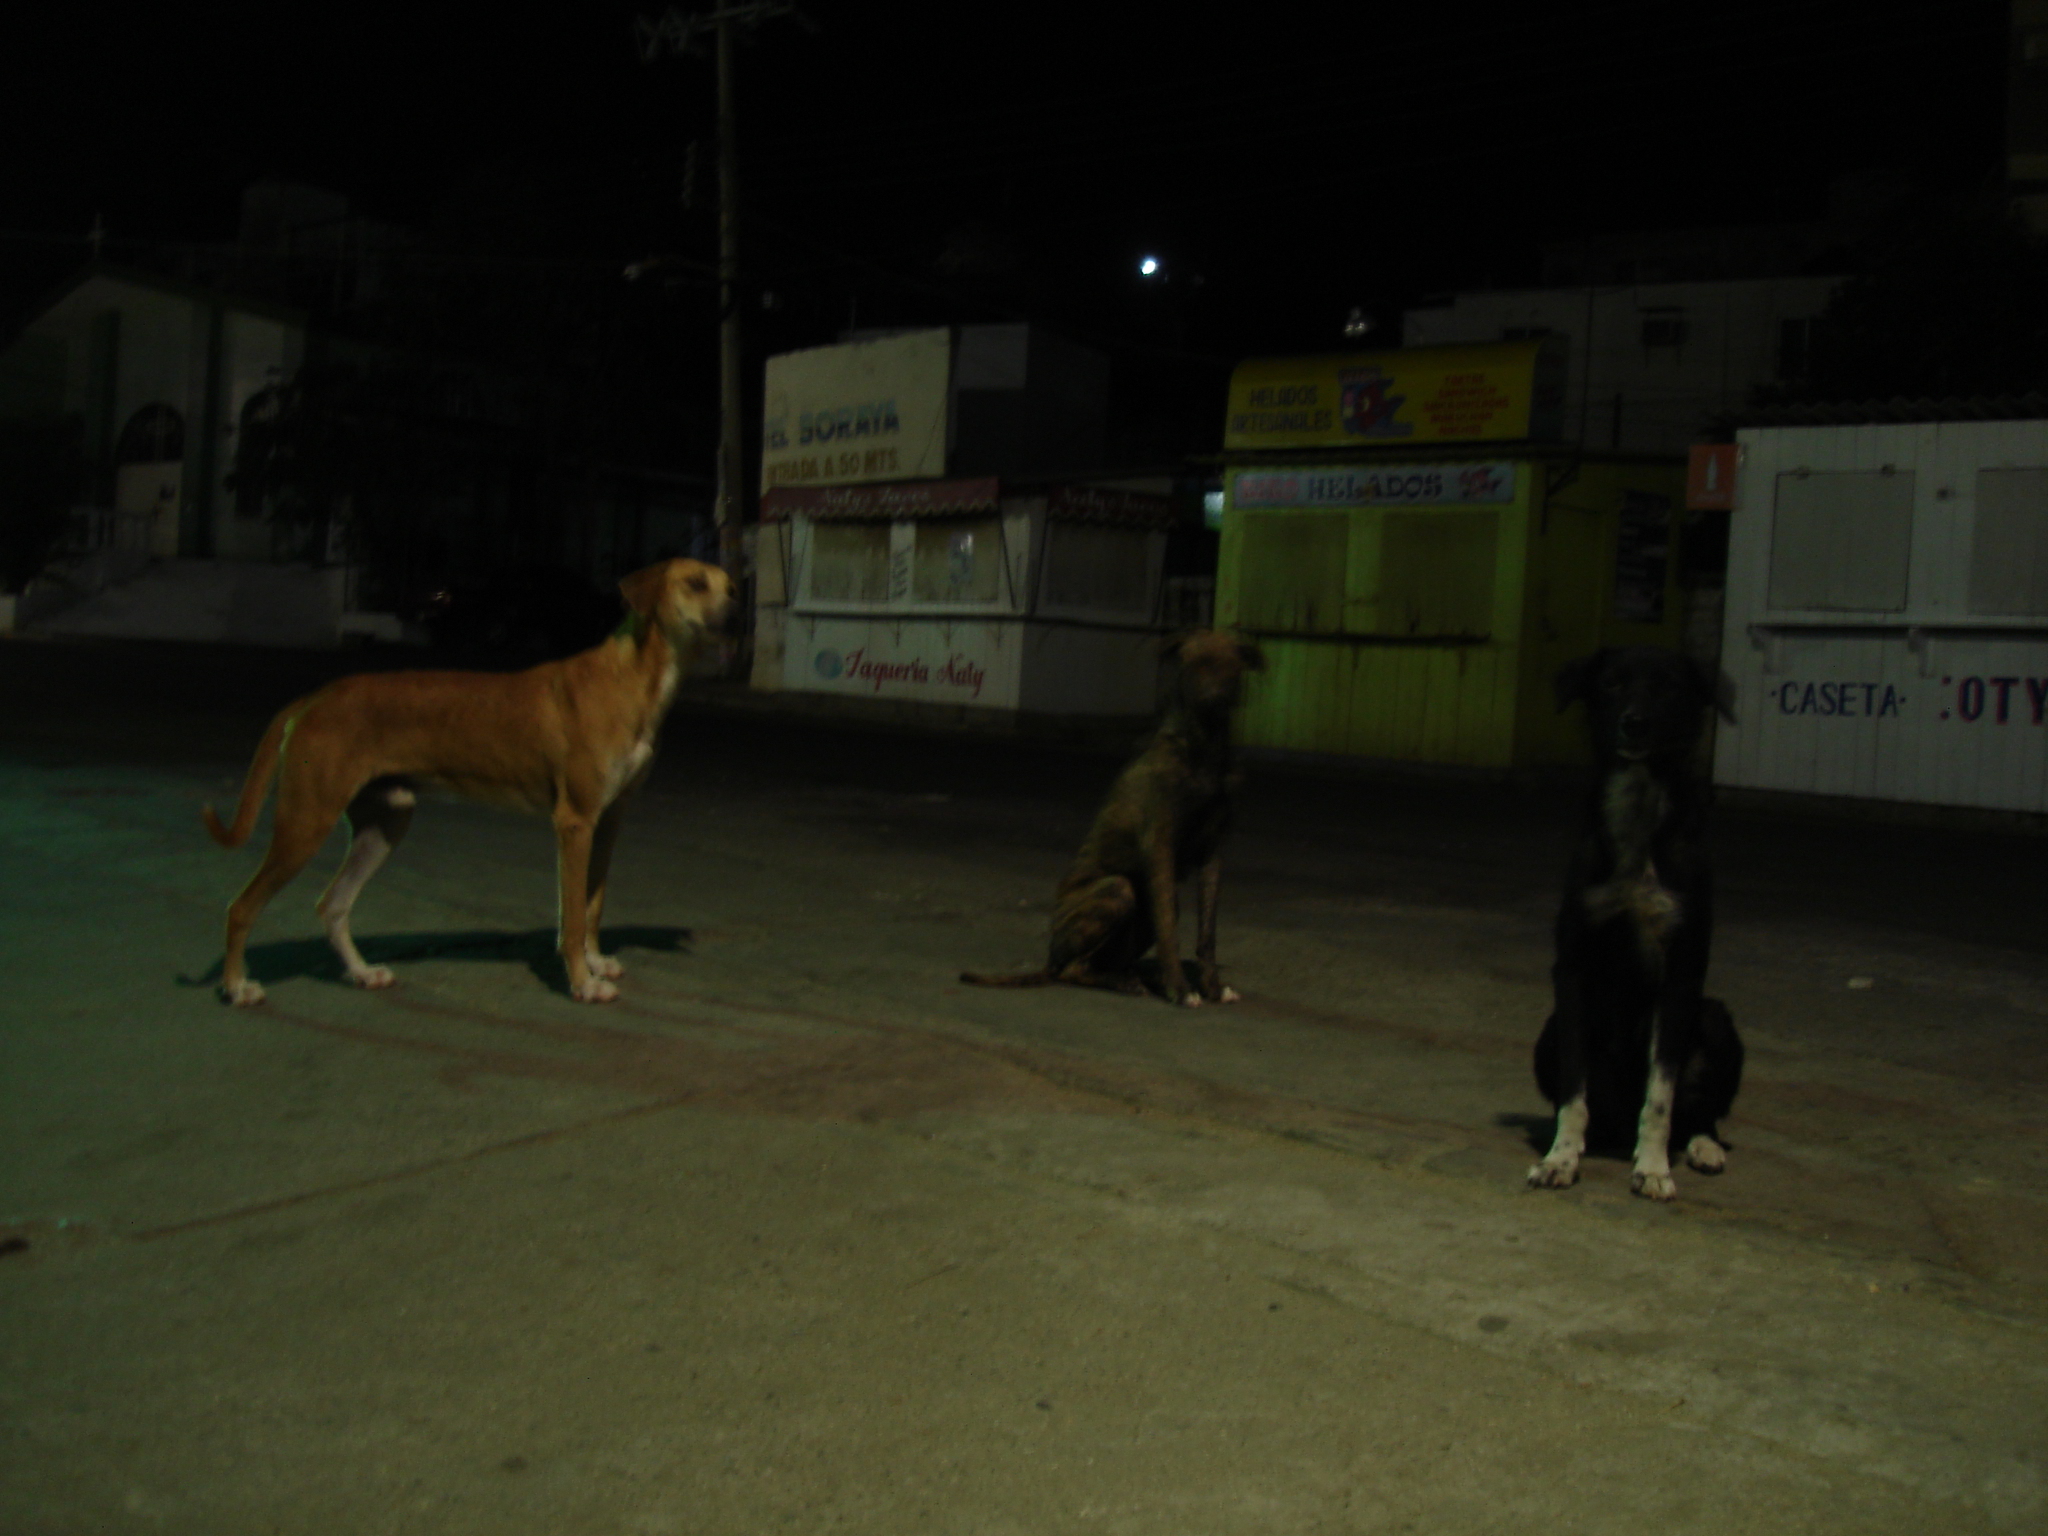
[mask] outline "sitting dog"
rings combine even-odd
[[[1230,727],[1244,672],[1264,667],[1258,647],[1221,632],[1206,630],[1171,641],[1168,652],[1179,665],[1173,691],[1156,734],[1119,777],[1056,894],[1048,959],[1043,970],[1009,977],[962,973],[961,981],[980,986],[1036,986],[1059,982],[1144,994],[1137,961],[1156,944],[1162,989],[1169,1003],[1236,1002],[1237,994],[1220,983],[1215,957],[1217,903],[1220,884],[1219,846],[1228,826],[1232,786]],[[1190,989],[1179,956],[1176,885],[1190,871],[1198,872],[1199,909],[1195,987]]]
[[[279,779],[271,845],[257,872],[228,910],[222,989],[239,1006],[262,1002],[264,990],[246,974],[248,932],[266,903],[312,859],[344,812],[352,828],[348,855],[317,905],[324,927],[352,982],[373,989],[393,984],[390,970],[366,964],[348,932],[351,905],[410,826],[416,786],[441,786],[480,800],[551,815],[558,840],[561,951],[572,996],[592,1003],[615,999],[619,962],[600,953],[598,939],[608,868],[626,798],[649,770],[658,732],[693,652],[733,611],[735,585],[723,569],[676,558],[637,572],[620,583],[628,616],[611,638],[586,652],[516,673],[424,672],[359,675],[342,679],[284,708],[269,725],[249,769],[232,827],[224,826],[210,804],[202,814],[210,834],[225,848],[247,841],[274,775]]]
[[[1557,1110],[1554,1144],[1527,1176],[1531,1187],[1562,1188],[1573,1184],[1588,1143],[1622,1145],[1634,1120],[1633,1192],[1661,1202],[1676,1197],[1669,1154],[1678,1145],[1693,1168],[1713,1175],[1726,1165],[1717,1130],[1739,1087],[1744,1053],[1726,1006],[1702,995],[1713,926],[1713,893],[1705,837],[1711,788],[1694,764],[1702,725],[1710,707],[1733,719],[1721,678],[1676,653],[1650,648],[1606,649],[1562,669],[1556,682],[1559,709],[1583,702],[1591,729],[1597,771],[1556,924],[1553,1011],[1535,1047],[1538,1088]]]

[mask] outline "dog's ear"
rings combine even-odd
[[[1604,666],[1609,653],[1607,648],[1602,648],[1588,656],[1566,663],[1558,672],[1555,683],[1557,709],[1562,712],[1575,702],[1589,700],[1596,679]]]
[[[644,619],[653,619],[656,615],[667,585],[669,570],[669,562],[662,562],[635,572],[622,579],[619,584],[624,603],[630,612]]]
[[[1735,685],[1726,672],[1713,663],[1698,661],[1697,666],[1704,698],[1722,719],[1731,724],[1738,723],[1734,710]]]
[[[1162,658],[1170,660],[1178,660],[1181,649],[1187,642],[1202,632],[1198,629],[1188,628],[1175,631],[1160,637],[1157,643],[1159,653]]]
[[[1242,665],[1249,671],[1263,671],[1267,665],[1261,648],[1254,642],[1241,639],[1237,644],[1237,652]]]

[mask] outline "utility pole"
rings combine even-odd
[[[699,39],[706,30],[714,35],[717,97],[717,145],[719,176],[720,430],[717,460],[715,515],[720,537],[721,564],[737,574],[742,552],[741,496],[744,470],[742,429],[737,160],[734,52],[736,31],[777,17],[798,14],[789,0],[745,0],[691,16],[672,8],[657,18],[641,17],[635,23],[642,56],[649,63],[666,53],[696,53]]]

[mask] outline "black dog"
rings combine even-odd
[[[1609,648],[1562,668],[1556,683],[1560,710],[1579,700],[1587,707],[1597,772],[1556,925],[1554,1009],[1535,1047],[1538,1088],[1558,1108],[1554,1144],[1527,1176],[1531,1187],[1562,1188],[1574,1183],[1587,1144],[1624,1144],[1634,1123],[1632,1191],[1658,1201],[1675,1198],[1670,1148],[1682,1146],[1687,1163],[1704,1174],[1722,1171],[1726,1152],[1715,1134],[1739,1087],[1744,1053],[1727,1008],[1702,994],[1713,927],[1713,893],[1705,838],[1710,790],[1693,762],[1708,708],[1734,719],[1718,675],[1671,651]]]
[[[1230,723],[1244,673],[1264,666],[1258,647],[1221,631],[1201,631],[1174,640],[1168,650],[1179,666],[1174,691],[1155,736],[1119,777],[1055,896],[1048,960],[1042,970],[1007,976],[962,973],[961,981],[982,986],[1038,986],[1057,982],[1143,994],[1138,959],[1157,944],[1162,992],[1170,1003],[1234,1002],[1238,995],[1220,982],[1215,956],[1220,844],[1229,824],[1232,785]],[[1199,877],[1195,985],[1191,990],[1179,957],[1177,884],[1192,871]]]

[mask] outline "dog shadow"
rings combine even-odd
[[[553,928],[522,931],[480,930],[358,936],[357,945],[367,964],[396,966],[429,958],[500,963],[520,963],[552,990],[567,996],[567,976]],[[308,938],[251,945],[246,952],[250,976],[266,985],[304,977],[346,985],[344,966],[324,938]],[[608,925],[602,930],[607,954],[632,950],[660,953],[686,953],[693,931],[680,927]],[[186,987],[215,987],[223,974],[224,962],[218,959],[201,975],[178,975],[176,984]]]
[[[1519,1112],[1501,1112],[1494,1117],[1494,1123],[1499,1127],[1520,1130],[1530,1150],[1540,1156],[1549,1152],[1556,1129],[1556,1115]]]

